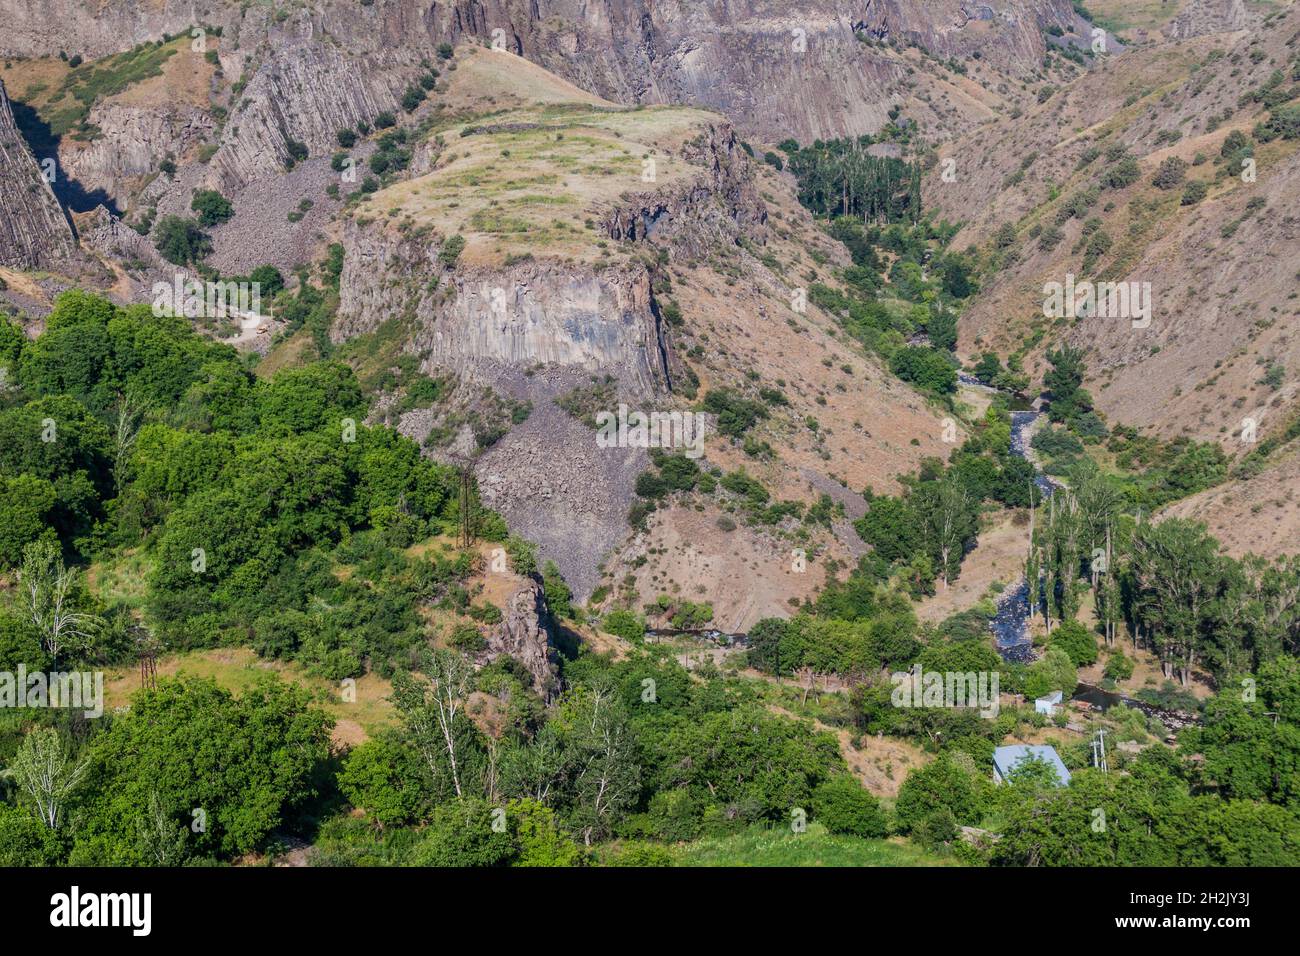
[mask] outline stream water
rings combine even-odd
[[[990,623],[997,651],[1007,662],[1029,662],[1035,659],[1028,624],[1031,611],[1029,582],[1023,577],[1002,595],[997,605],[997,613]],[[1123,706],[1138,710],[1150,717],[1156,717],[1173,731],[1198,721],[1197,716],[1183,711],[1165,710],[1145,702],[1086,683],[1079,683],[1071,700],[1085,701],[1103,712],[1113,706]],[[1030,461],[1028,431],[1041,413],[1033,411],[1012,411],[1011,416],[1011,453]],[[1050,497],[1062,485],[1035,469],[1035,483],[1044,498]],[[1042,596],[1041,592],[1036,596],[1035,607],[1041,607]]]
[[[997,652],[1008,662],[1028,662],[1034,659],[1032,644],[1028,626],[1030,611],[1030,584],[1023,576],[1001,596],[997,604],[997,612],[990,624]],[[1013,411],[1011,415],[1011,453],[1030,461],[1028,431],[1041,413],[1032,411]],[[1050,497],[1058,487],[1056,482],[1036,470],[1034,481],[1043,497]]]

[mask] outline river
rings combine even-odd
[[[995,647],[1005,661],[1026,663],[1035,659],[1028,624],[1030,609],[1030,587],[1026,579],[1022,577],[998,600],[997,613],[989,625],[994,635]],[[1030,462],[1028,431],[1041,413],[1033,411],[1012,411],[1011,416],[1011,453]],[[1034,483],[1044,497],[1050,497],[1059,485],[1036,469]]]

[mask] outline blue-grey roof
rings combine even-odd
[[[1016,766],[1031,755],[1046,762],[1055,769],[1058,780],[1062,785],[1068,785],[1072,777],[1054,748],[1048,745],[1008,745],[995,748],[993,759],[995,767],[1004,780]]]

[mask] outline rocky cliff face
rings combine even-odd
[[[213,134],[216,124],[210,112],[190,105],[170,104],[159,107],[144,107],[106,102],[92,109],[88,120],[102,132],[92,142],[60,151],[60,164],[64,173],[77,181],[84,193],[105,196],[125,206],[135,186],[158,171],[158,164],[167,153],[183,158]]]
[[[0,265],[26,269],[55,265],[69,258],[75,251],[75,241],[71,227],[26,143],[18,131],[4,85],[0,82]]]
[[[888,108],[899,99],[908,68],[898,57],[862,41],[886,40],[918,45],[939,58],[974,54],[1012,74],[1032,70],[1044,54],[1043,27],[1074,22],[1070,0],[738,0],[720,5],[681,0],[400,0],[363,6],[351,0],[328,0],[313,9],[292,11],[279,23],[262,7],[211,0],[141,4],[138,0],[42,0],[0,0],[6,30],[0,38],[0,55],[52,55],[63,49],[97,57],[200,24],[220,27],[253,57],[248,94],[264,106],[256,111],[265,129],[250,136],[233,166],[276,160],[276,131],[293,132],[302,143],[390,107],[412,77],[406,74],[441,41],[497,42],[589,90],[621,103],[688,103],[726,112],[746,134],[774,142],[789,136],[802,140],[875,131],[886,122]]]
[[[558,689],[556,657],[545,622],[546,618],[545,605],[542,589],[535,581],[527,578],[509,598],[503,611],[503,619],[493,628],[488,636],[487,656],[491,659],[505,653],[519,661],[531,675],[533,688],[548,703]]]
[[[418,239],[395,239],[384,231],[350,225],[345,234],[346,259],[342,278],[339,319],[330,333],[337,342],[374,329],[385,319],[405,312],[416,317],[416,331],[408,348],[424,357],[427,366],[492,383],[503,368],[547,364],[575,367],[593,374],[613,374],[642,394],[667,390],[670,374],[667,343],[651,302],[650,279],[644,266],[602,270],[543,261],[530,261],[507,267],[448,270],[438,257],[440,246]]]
[[[1191,0],[1164,29],[1163,33],[1171,39],[1184,39],[1211,34],[1226,33],[1244,29],[1252,23],[1254,19],[1247,13],[1243,0]]]

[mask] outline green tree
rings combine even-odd
[[[890,370],[900,378],[920,388],[942,394],[955,392],[957,384],[957,372],[946,359],[933,349],[922,346],[906,346],[897,350],[890,359]]]
[[[1054,629],[1050,639],[1051,645],[1062,648],[1076,667],[1088,666],[1096,662],[1098,653],[1096,637],[1087,627],[1075,619],[1068,619]]]
[[[211,252],[211,243],[208,237],[194,220],[169,214],[156,224],[154,231],[155,246],[164,259],[176,265],[184,266],[198,263]]]
[[[64,812],[71,796],[85,779],[90,762],[83,756],[75,758],[58,731],[51,727],[35,727],[25,735],[14,758],[4,772],[4,776],[13,781],[22,795],[31,805],[38,818],[51,830],[57,830],[64,821]]]
[[[151,824],[148,811],[154,793],[166,819],[192,827],[188,842],[193,853],[229,857],[258,849],[291,811],[315,793],[315,775],[328,756],[331,719],[310,704],[307,691],[272,679],[258,684],[237,698],[207,679],[162,680],[156,690],[142,690],[133,699],[131,709],[93,739],[89,747],[90,771],[86,808],[76,836],[72,859],[81,864],[124,865],[148,863],[140,827]]]
[[[887,832],[887,822],[877,799],[855,780],[846,776],[832,778],[817,786],[812,796],[813,819],[822,823],[830,832],[868,838],[884,837]]]
[[[195,191],[190,208],[198,214],[199,223],[203,226],[210,227],[221,224],[231,219],[234,215],[234,208],[231,202],[218,191],[210,189],[204,189]]]

